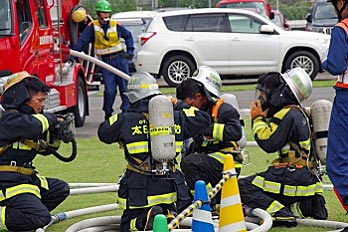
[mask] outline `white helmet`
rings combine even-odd
[[[158,84],[156,83],[156,79],[150,74],[146,72],[139,72],[141,73],[136,73],[132,75],[127,85],[127,91],[126,95],[127,95],[130,102],[130,103],[134,103],[149,96],[161,94],[159,90]]]
[[[301,102],[309,97],[312,91],[312,83],[311,79],[304,69],[297,67],[281,75],[289,87],[299,103],[301,103]]]
[[[212,100],[211,97],[220,98],[220,91],[222,84],[220,76],[215,70],[207,66],[200,66],[193,74],[192,79],[196,80],[196,81],[201,83],[209,93],[207,93],[207,95],[208,99]]]

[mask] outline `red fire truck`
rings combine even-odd
[[[68,48],[75,43],[87,20],[84,20],[79,23],[72,20],[72,12],[80,8],[79,4],[79,0],[1,0],[0,15],[0,78],[24,70],[44,81],[51,89],[47,98],[45,110],[48,112],[73,112],[75,115],[75,124],[77,128],[83,126],[86,117],[89,113],[88,98],[88,80],[92,80],[86,74],[92,73],[91,66],[87,63],[64,63],[67,54],[61,51]],[[93,47],[88,47],[87,53],[93,51]]]

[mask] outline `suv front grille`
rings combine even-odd
[[[323,27],[325,28],[312,28],[312,30],[310,31],[314,32],[318,32],[326,34],[331,35],[332,30],[331,26],[330,28]]]

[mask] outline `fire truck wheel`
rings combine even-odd
[[[84,83],[80,76],[78,79],[77,86],[77,104],[74,108],[73,106],[73,111],[75,115],[75,126],[78,127],[82,127],[84,124],[86,116],[87,109],[86,108],[87,99],[86,94],[86,88]]]

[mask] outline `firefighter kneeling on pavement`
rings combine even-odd
[[[6,229],[12,231],[26,231],[41,228],[48,224],[51,220],[51,216],[50,211],[56,208],[69,194],[69,187],[67,183],[58,179],[52,178],[48,178],[39,175],[32,163],[37,154],[48,155],[46,151],[39,149],[38,140],[48,141],[48,134],[60,122],[53,113],[43,113],[44,104],[49,87],[37,78],[25,72],[21,72],[11,76],[3,88],[4,91],[1,98],[1,105],[6,110],[2,114],[0,120],[0,186],[2,191],[0,193],[0,229]],[[49,145],[55,149],[59,149],[60,141],[50,141]]]
[[[296,218],[310,217],[317,219],[326,220],[328,216],[323,195],[322,178],[316,166],[317,162],[311,136],[309,118],[300,103],[311,95],[312,83],[307,73],[302,68],[295,68],[284,74],[276,73],[269,73],[259,77],[256,88],[256,101],[251,104],[252,131],[255,139],[260,148],[269,153],[279,152],[279,157],[273,161],[266,171],[247,177],[239,179],[239,186],[242,203],[252,208],[260,208],[267,211],[274,219],[273,226],[281,226],[292,227],[297,225]]]
[[[98,132],[99,139],[103,142],[109,144],[117,142],[123,147],[125,156],[128,163],[127,168],[120,180],[120,186],[118,192],[118,203],[124,209],[121,219],[121,232],[141,230],[152,230],[154,216],[161,213],[166,215],[169,220],[174,219],[175,214],[187,208],[192,202],[192,198],[182,172],[175,168],[175,157],[181,152],[184,139],[199,135],[210,134],[210,117],[207,113],[180,101],[173,105],[169,97],[163,96],[159,90],[155,78],[148,73],[136,73],[129,79],[127,87],[127,95],[131,104],[130,108],[123,112],[114,115],[99,125]],[[163,142],[164,147],[173,148],[172,152],[158,152],[160,146],[155,145],[160,141],[172,136],[172,141]],[[169,119],[173,120],[173,125],[155,125]],[[172,157],[162,159],[161,156],[167,156],[172,154]]]

